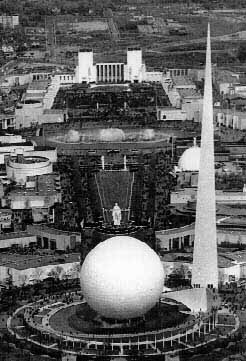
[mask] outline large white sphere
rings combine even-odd
[[[84,261],[81,270],[81,286],[82,292],[88,304],[101,315],[108,318],[123,319],[138,317],[144,314],[157,303],[163,290],[164,276],[163,266],[157,254],[145,243],[131,237],[125,236],[116,236],[98,244],[87,256]]]

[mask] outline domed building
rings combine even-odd
[[[196,141],[194,138],[194,145],[186,150],[184,152],[180,158],[178,163],[178,167],[180,171],[185,172],[197,172],[199,171],[200,161],[200,147],[197,146]]]
[[[178,178],[177,183],[181,186],[196,187],[197,185],[198,179],[198,175],[200,164],[200,149],[201,149],[196,143],[196,139],[194,139],[194,143],[192,147],[186,149],[180,158],[178,163],[178,167],[176,167],[176,173],[178,173]]]

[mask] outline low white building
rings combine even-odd
[[[53,171],[53,167],[52,163],[48,158],[35,156],[24,156],[22,152],[22,154],[17,154],[16,157],[11,156],[8,160],[6,164],[6,170],[8,179],[15,182],[18,185],[25,185],[28,177],[34,177],[46,174],[51,174]]]
[[[0,284],[3,285],[11,283],[15,286],[20,287],[30,284],[34,284],[44,280],[47,278],[61,279],[74,279],[79,278],[80,266],[80,254],[76,253],[72,253],[62,256],[46,253],[39,252],[39,254],[29,255],[22,255],[6,253],[0,253]]]
[[[36,235],[23,231],[18,231],[20,232],[12,232],[8,233],[0,234],[0,249],[2,253],[5,250],[9,249],[14,246],[22,248],[27,247],[31,245],[36,245],[37,243],[37,239]]]
[[[4,29],[7,28],[13,29],[14,28],[19,25],[19,16],[18,14],[10,15],[5,14],[1,14],[0,17],[0,23],[3,27]]]
[[[220,190],[216,190],[216,203],[219,204],[238,204],[245,205],[246,203],[246,192],[242,191],[234,192]],[[197,193],[197,189],[196,187],[192,187],[190,188],[186,188],[171,192],[171,197],[170,204],[187,204],[188,202],[192,202],[196,201]]]
[[[222,285],[227,283],[236,282],[246,277],[246,259],[245,252],[239,252],[233,253],[229,252],[224,254],[219,254],[218,258],[218,262],[219,282]],[[167,254],[161,257],[161,258],[166,278],[172,274],[179,274],[183,278],[187,279],[191,279],[192,269],[192,254],[179,252]]]
[[[32,224],[27,226],[27,230],[30,234],[34,234],[37,238],[37,245],[42,248],[49,249],[56,249],[62,251],[73,250],[77,247],[81,245],[81,233],[75,232],[65,231],[50,227],[44,224],[35,224],[37,225]]]
[[[183,110],[170,107],[157,107],[157,120],[164,121],[183,121],[187,120],[187,113],[184,111]]]

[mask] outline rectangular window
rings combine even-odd
[[[43,248],[48,249],[49,247],[49,239],[47,237],[43,237]]]

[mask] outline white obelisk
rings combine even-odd
[[[212,84],[211,63],[210,25],[208,23],[207,46],[206,57],[205,80],[203,108],[201,139],[200,167],[199,172],[197,198],[194,247],[193,256],[192,279],[192,286],[195,288],[218,288],[218,271],[217,248],[216,223],[216,211],[215,188],[214,153],[214,139],[213,116]]]

